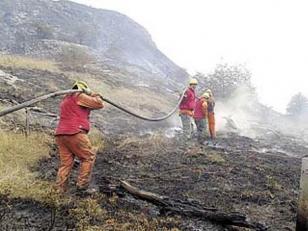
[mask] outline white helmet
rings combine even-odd
[[[193,78],[189,81],[189,85],[197,85],[198,83],[197,79]]]
[[[207,99],[211,98],[210,97],[209,93],[207,92],[206,92],[200,97],[203,97]]]

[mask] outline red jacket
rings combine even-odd
[[[56,130],[55,135],[70,135],[78,133],[81,131],[86,131],[87,133],[90,129],[89,115],[90,116],[91,109],[98,109],[103,107],[103,103],[98,97],[88,96],[82,93],[82,94],[76,93],[78,94],[73,94],[65,96],[60,105],[60,119]]]
[[[185,93],[185,95],[181,102],[179,106],[180,110],[184,110],[184,111],[186,110],[193,111],[195,107],[195,102],[196,98],[195,96],[195,92],[193,88],[188,88]]]
[[[197,100],[194,112],[194,119],[199,120],[207,118],[207,114],[208,114],[207,112],[208,108],[206,100],[203,98]]]

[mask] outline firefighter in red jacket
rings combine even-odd
[[[191,79],[189,83],[189,88],[185,91],[184,96],[179,106],[180,111],[179,112],[180,117],[182,122],[183,129],[183,133],[186,138],[191,138],[192,133],[193,129],[193,123],[192,121],[193,113],[195,106],[195,102],[196,98],[195,93],[195,89],[198,83],[196,79]]]
[[[200,143],[203,143],[205,140],[207,132],[208,114],[208,107],[207,100],[209,99],[209,95],[208,93],[204,93],[196,102],[196,104],[194,112],[194,119],[197,129],[197,138]]]
[[[59,150],[60,163],[57,175],[56,185],[58,190],[62,192],[66,191],[66,185],[72,168],[74,163],[74,158],[77,157],[80,161],[80,168],[77,183],[77,190],[87,192],[91,176],[92,168],[96,158],[96,151],[92,146],[87,134],[90,129],[89,117],[91,110],[94,110],[103,108],[103,102],[99,94],[92,93],[86,83],[82,81],[76,81],[74,84],[72,89],[84,90],[80,92],[66,95],[63,99],[60,105],[60,119],[55,132],[56,140]]]

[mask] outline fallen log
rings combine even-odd
[[[182,215],[190,217],[197,217],[202,219],[209,220],[218,224],[235,226],[248,228],[260,231],[264,231],[268,229],[265,225],[255,222],[250,222],[245,215],[238,213],[226,213],[219,211],[215,208],[206,208],[202,206],[196,202],[192,201],[184,201],[172,199],[168,197],[159,195],[154,193],[141,190],[131,185],[125,181],[120,181],[120,186],[128,193],[135,197],[149,202],[154,204],[159,207],[161,212],[167,214],[175,214]]]

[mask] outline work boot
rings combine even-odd
[[[216,148],[217,144],[217,141],[213,139],[209,141],[207,146],[214,148]]]
[[[98,192],[96,188],[92,187],[82,187],[82,188],[77,186],[76,193],[77,196],[84,197],[90,196]]]

